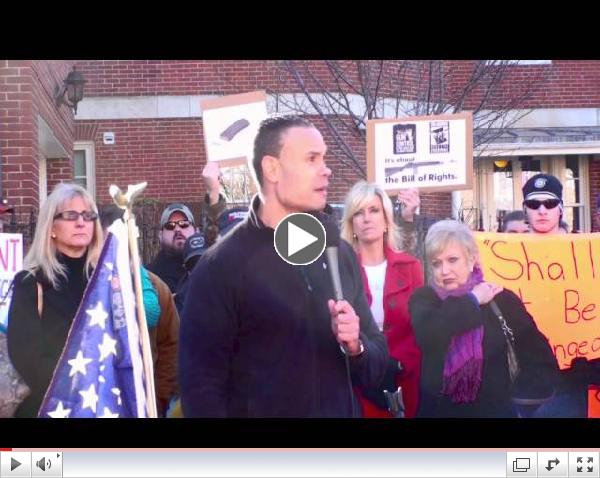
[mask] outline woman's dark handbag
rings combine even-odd
[[[394,418],[405,418],[405,408],[403,399],[402,388],[400,385],[395,392],[389,392],[388,390],[384,390],[384,394],[388,405],[388,410]]]
[[[0,332],[0,418],[8,418],[13,417],[18,407],[31,393],[30,389],[11,363],[8,352],[7,336]],[[41,319],[43,307],[43,292],[41,284],[37,282],[38,304],[38,314]],[[12,282],[9,290],[2,301],[4,303],[13,287]]]
[[[515,340],[513,332],[506,322],[500,309],[493,299],[490,303],[491,309],[498,318],[500,322],[502,330],[505,336],[507,345],[507,354],[508,368],[511,381],[514,384],[520,372],[520,368],[514,344]]]

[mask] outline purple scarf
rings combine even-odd
[[[481,384],[483,365],[483,325],[452,338],[444,364],[442,393],[450,396],[454,403],[468,403],[474,401],[478,393]],[[456,297],[465,295],[471,291],[475,285],[484,281],[483,274],[479,266],[475,266],[466,284],[454,290],[447,290],[436,285],[431,285],[442,301],[451,296]]]

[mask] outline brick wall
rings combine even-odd
[[[60,61],[0,60],[0,153],[2,157],[2,183],[4,197],[14,206],[37,207],[39,198],[39,169],[38,118],[42,117],[66,151],[68,156],[72,156],[73,130],[73,116],[68,107],[56,108],[54,101],[54,89],[67,75],[73,62]]]
[[[63,158],[59,159],[52,159],[47,161],[47,189],[49,194],[57,184],[61,182],[69,182],[73,180],[73,168],[72,161],[68,158]]]
[[[108,186],[112,181],[124,185],[132,181],[150,180],[146,195],[164,201],[182,199],[191,202],[198,202],[204,193],[200,175],[205,160],[201,121],[189,119],[77,122],[91,132],[96,145],[98,200],[103,203]],[[248,61],[102,60],[77,61],[77,67],[87,79],[86,96],[183,95],[216,94],[232,94],[261,88],[284,92],[299,92],[297,85],[278,61]],[[492,99],[500,103],[504,102],[509,94],[523,94],[531,80],[545,84],[524,104],[533,107],[549,108],[572,107],[600,107],[600,61],[554,61],[552,65],[513,66],[508,69],[501,88]],[[382,85],[382,91],[391,94],[398,92],[407,97],[416,98],[423,93],[420,88],[428,78],[430,65],[438,69],[437,63],[411,61],[386,62],[386,76],[390,79]],[[338,149],[321,121],[314,119],[329,147],[329,163],[334,171],[329,198],[331,202],[341,202],[349,188],[360,176],[346,163],[343,151]],[[456,95],[470,77],[475,63],[471,61],[445,61],[442,74],[449,95]],[[306,68],[326,87],[334,87],[333,79],[324,61],[295,62],[299,71],[315,92],[321,87],[304,73]],[[451,214],[450,194],[428,194],[423,196],[422,213],[443,218]],[[364,140],[351,131],[341,133],[364,165]],[[357,78],[356,62],[344,61],[339,63],[348,79],[355,82]],[[114,131],[118,139],[115,147],[100,144],[103,131]],[[486,90],[479,86],[466,100],[467,107],[476,105]],[[594,192],[600,189],[600,180],[597,169],[591,169],[591,187]],[[185,182],[173,180],[180,177],[186,178]]]
[[[0,152],[2,163],[2,194],[12,205],[19,206],[26,204],[35,197],[29,182],[33,178],[37,182],[37,162],[32,161],[35,156],[37,139],[34,135],[33,126],[31,61],[0,60]]]
[[[165,119],[163,120],[122,120],[100,121],[78,121],[78,128],[95,131],[93,138],[96,156],[96,183],[97,201],[101,204],[109,203],[108,188],[114,183],[124,187],[129,184],[145,181],[149,183],[144,196],[164,202],[175,201],[200,202],[205,194],[201,173],[206,161],[202,124],[202,120],[190,119]],[[349,188],[359,177],[348,166],[342,165],[336,157],[340,154],[333,146],[333,140],[325,134],[325,141],[332,146],[328,153],[328,163],[334,172],[331,184],[329,201],[341,202]],[[103,132],[113,132],[115,136],[115,145],[103,145]],[[359,140],[348,137],[348,141],[356,150],[361,151]],[[317,126],[325,133],[324,127],[318,119],[313,118]],[[357,155],[361,159],[361,163],[364,168],[364,150]]]
[[[206,192],[200,175],[206,161],[201,120],[189,119],[167,119],[158,120],[78,121],[78,129],[95,132],[93,137],[96,155],[96,184],[97,200],[100,205],[110,203],[108,188],[114,183],[124,188],[128,184],[145,181],[149,183],[144,196],[161,202],[182,201],[193,204],[199,203]],[[333,172],[328,198],[329,202],[342,202],[351,186],[361,177],[339,158],[345,157],[335,146],[320,118],[311,118],[317,127],[321,130],[328,145],[327,162]],[[428,194],[423,211],[429,214],[447,216],[451,214],[450,194]],[[365,168],[365,153],[362,141],[348,133],[344,139],[357,153],[361,166]],[[103,145],[103,132],[115,133],[115,145]],[[58,167],[59,162],[53,161]]]
[[[298,92],[298,88],[287,72],[279,66],[281,61],[221,61],[129,60],[94,60],[77,62],[77,66],[88,81],[86,85],[86,96],[178,95],[230,94],[262,88],[287,92]],[[530,80],[546,80],[541,88],[526,103],[526,107],[551,108],[576,107],[600,107],[600,61],[558,60],[549,65],[510,66],[504,79],[505,92],[522,93]],[[382,86],[382,91],[392,94],[400,89],[401,94],[410,97],[416,97],[419,85],[427,81],[429,73],[429,63],[416,61],[386,62],[386,77],[390,78]],[[470,78],[474,65],[474,61],[450,61],[444,63],[443,78],[451,98]],[[334,87],[334,81],[324,61],[301,61],[295,63],[300,74],[308,81],[308,76],[302,73],[307,69],[327,87]],[[356,81],[357,74],[355,61],[340,62],[343,73],[351,81]],[[471,101],[467,100],[467,105],[474,105],[484,92],[483,87],[473,90]],[[309,81],[309,86],[314,90],[317,86]]]

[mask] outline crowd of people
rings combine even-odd
[[[485,280],[474,235],[465,224],[449,219],[435,221],[417,214],[420,202],[418,189],[406,189],[398,194],[399,211],[380,185],[360,181],[348,191],[341,225],[328,213],[327,192],[332,171],[325,162],[327,147],[319,130],[304,117],[286,116],[264,120],[256,136],[251,169],[259,191],[248,208],[226,209],[225,197],[220,193],[218,164],[209,162],[202,172],[207,192],[204,199],[208,220],[200,229],[190,208],[180,202],[167,205],[160,218],[160,250],[155,260],[141,268],[144,307],[151,342],[158,416],[211,417],[396,417],[389,397],[400,392],[404,417],[523,417],[522,403],[528,404],[528,416],[547,405],[560,389],[560,373],[549,343],[517,294]],[[7,332],[9,359],[32,391],[14,416],[36,417],[93,269],[97,266],[106,228],[123,213],[116,207],[99,209],[87,191],[75,184],[61,183],[44,201],[31,247],[25,257],[23,270],[15,278]],[[337,245],[343,299],[336,299],[324,254],[309,265],[295,266],[281,260],[274,248],[274,229],[288,214],[307,211],[342,237]],[[523,187],[523,209],[504,216],[503,231],[515,233],[560,234],[563,212],[562,185],[553,175],[536,174]]]

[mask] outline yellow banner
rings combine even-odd
[[[476,233],[485,280],[499,284],[519,295],[541,331],[549,340],[561,368],[568,368],[575,357],[584,357],[591,359],[600,357],[600,234],[557,234],[549,236],[521,234]]]

